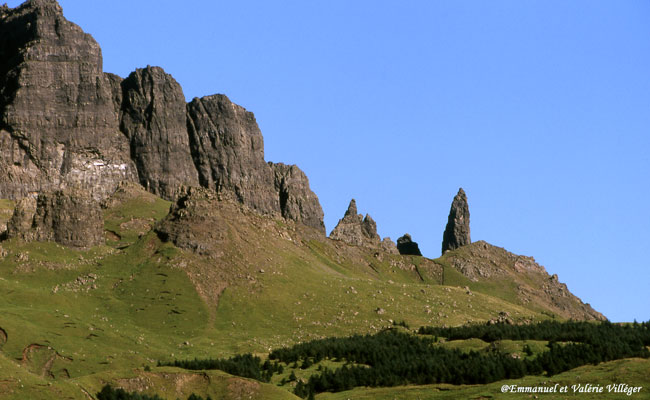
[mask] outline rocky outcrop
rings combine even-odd
[[[120,180],[135,178],[135,169],[129,157],[129,142],[118,129],[118,117],[113,104],[110,82],[103,72],[101,50],[92,37],[64,18],[60,7],[55,0],[31,0],[14,9],[3,8],[0,12],[0,198],[18,199],[37,192],[54,190],[70,186],[85,188],[97,198],[105,196],[113,190]]]
[[[397,247],[395,243],[389,238],[391,237],[385,237],[380,244],[382,249],[386,252],[392,254],[399,254],[398,248]]]
[[[443,235],[442,248],[442,254],[449,250],[453,250],[457,248],[471,243],[470,234],[470,214],[466,195],[463,189],[461,187],[454,198],[451,207],[446,228]]]
[[[147,67],[133,72],[121,82],[122,94],[122,114],[120,129],[129,138],[132,158],[136,165],[140,184],[150,191],[164,198],[171,199],[181,186],[186,185],[197,186],[199,181],[197,172],[191,156],[187,128],[185,96],[179,84],[159,67]]]
[[[323,221],[324,214],[317,196],[310,189],[308,179],[302,170],[295,165],[286,165],[282,163],[274,163],[268,162],[274,174],[274,179],[275,189],[279,196],[279,202],[281,213],[284,218],[300,222],[306,225],[317,229],[325,234],[325,227]]]
[[[230,195],[238,201],[262,213],[280,212],[279,194],[275,190],[274,177],[271,168],[264,159],[264,151],[263,138],[253,114],[233,103],[223,94],[193,99],[188,105],[188,125],[194,158],[198,171],[201,186],[212,189],[221,195]]]
[[[376,222],[367,214],[364,218],[362,214],[357,214],[356,200],[352,199],[344,216],[338,223],[334,229],[330,234],[330,239],[339,240],[355,246],[376,247],[380,247],[380,238],[377,232]]]
[[[406,233],[401,237],[397,241],[397,249],[401,255],[411,255],[422,256],[417,243],[413,241],[410,234]]]
[[[264,214],[279,214],[288,219],[294,220],[315,228],[324,233],[323,212],[317,197],[310,189],[307,177],[297,166],[291,166],[280,163],[267,163],[264,159],[264,149],[263,138],[253,114],[233,103],[224,95],[214,95],[194,99],[187,106],[190,143],[201,186],[213,189],[222,197],[232,198]]]
[[[65,190],[39,194],[37,199],[29,198],[21,199],[17,204],[14,214],[8,224],[7,234],[8,238],[17,237],[27,241],[54,241],[60,244],[76,248],[87,248],[104,243],[104,224],[102,211],[98,202],[83,191],[74,189]]]
[[[138,182],[151,192],[171,200],[182,187],[199,185],[215,190],[220,198],[231,198],[263,214],[276,214],[300,222],[324,232],[322,209],[303,172],[295,166],[268,164],[264,159],[263,138],[253,114],[233,103],[224,95],[206,96],[186,104],[180,85],[160,68],[152,66],[137,70],[124,79],[116,75],[103,72],[101,50],[93,38],[63,17],[61,8],[55,0],[30,0],[16,8],[0,7],[0,198],[16,199],[71,187],[87,190],[96,200],[105,200],[122,180]]]
[[[202,188],[184,188],[172,206],[168,215],[153,228],[162,241],[171,241],[178,247],[189,250],[202,255],[212,255],[220,253],[220,249],[227,239],[228,231],[227,223],[220,217],[218,199],[214,191]]]
[[[585,304],[577,297],[572,294],[564,283],[559,282],[557,274],[550,276],[544,267],[535,262],[534,258],[514,254],[483,241],[479,241],[464,246],[456,251],[446,253],[442,258],[445,262],[473,282],[479,282],[485,287],[492,285],[498,296],[510,301],[515,297],[520,304],[530,304],[541,309],[549,310],[563,318],[605,320],[604,316],[593,309],[589,304]]]
[[[12,217],[7,223],[7,227],[6,234],[8,238],[19,237],[24,239],[27,233],[31,231],[33,223],[34,216],[36,212],[36,199],[31,197],[27,197],[20,200],[16,203]]]

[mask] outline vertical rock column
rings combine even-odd
[[[449,250],[453,250],[457,248],[471,243],[470,234],[470,214],[466,195],[463,189],[461,187],[454,198],[451,207],[446,228],[443,235],[442,248],[442,254]]]

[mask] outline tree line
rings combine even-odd
[[[249,355],[237,356],[230,359],[181,361],[165,364],[190,369],[221,369],[229,373],[268,382],[274,373],[281,373],[282,363],[298,366],[299,361],[308,366],[325,359],[345,361],[346,365],[336,369],[321,368],[306,381],[297,381],[294,393],[302,397],[312,397],[316,393],[348,390],[358,386],[383,387],[411,384],[420,385],[438,383],[463,384],[483,384],[505,379],[521,378],[526,375],[555,374],[584,365],[631,357],[650,357],[650,322],[619,325],[608,322],[592,323],[571,321],[565,322],[548,321],[527,325],[470,325],[453,328],[421,327],[416,335],[390,329],[375,334],[357,335],[345,338],[326,338],[272,351],[264,364],[260,358]],[[506,339],[517,340],[548,340],[548,350],[530,358],[515,358],[497,351],[467,352],[435,345],[440,336],[450,340],[476,338],[489,342]]]
[[[590,343],[594,344],[604,340],[608,341],[618,336],[622,341],[629,342],[637,341],[650,346],[650,321],[641,323],[625,324],[614,324],[608,321],[598,323],[582,321],[543,321],[535,324],[521,325],[511,325],[502,323],[490,325],[482,324],[474,324],[456,327],[422,327],[418,330],[419,334],[440,336],[452,340],[478,338],[488,342],[507,339],[514,340],[537,340]]]
[[[119,388],[116,389],[111,386],[107,384],[97,394],[97,399],[100,400],[164,400],[157,395],[150,396],[145,394],[141,394],[136,392],[128,392],[123,389]],[[205,399],[202,397],[192,393],[186,400],[203,400]],[[209,396],[205,400],[211,400],[213,399]]]
[[[263,382],[269,382],[273,374],[283,372],[283,366],[277,363],[272,363],[267,360],[263,363],[260,358],[249,353],[250,354],[237,355],[227,359],[204,359],[184,360],[175,360],[171,362],[159,362],[157,366],[171,366],[191,370],[209,370],[218,369],[233,375],[254,379]]]

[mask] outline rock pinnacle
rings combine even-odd
[[[452,203],[445,231],[444,230],[442,245],[442,254],[449,250],[453,250],[457,248],[471,243],[470,234],[470,214],[466,195],[463,189],[460,188]]]

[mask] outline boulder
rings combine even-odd
[[[422,256],[418,246],[417,242],[412,241],[411,235],[407,233],[400,237],[397,241],[397,249],[401,255],[411,255]]]
[[[381,248],[386,252],[392,254],[399,254],[399,252],[397,247],[394,241],[392,241],[390,237],[385,237],[381,242]]]

